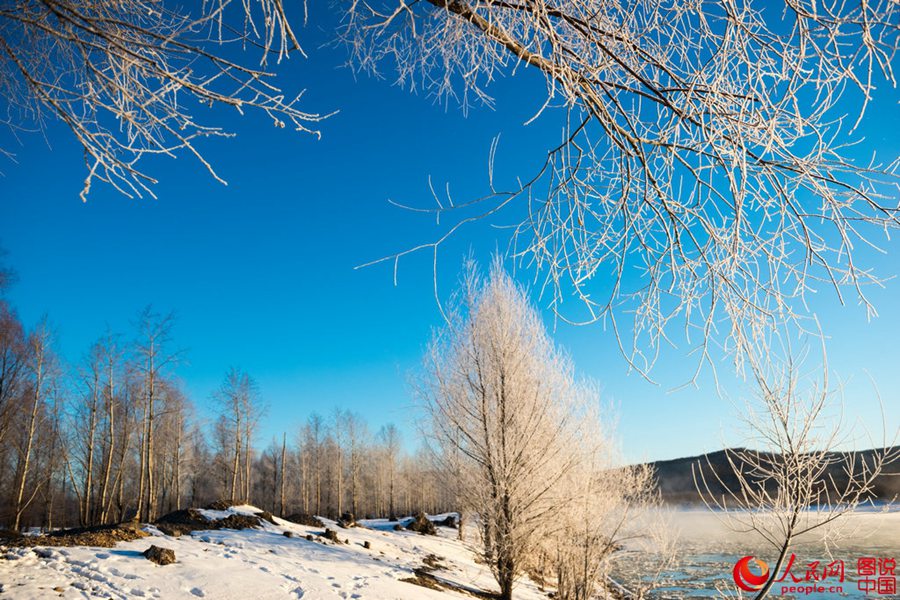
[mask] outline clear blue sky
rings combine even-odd
[[[107,327],[130,334],[135,314],[145,305],[177,312],[176,344],[188,352],[176,372],[202,413],[229,365],[244,368],[256,378],[269,408],[259,443],[285,430],[292,434],[312,410],[327,414],[335,407],[351,409],[366,417],[373,429],[393,420],[414,437],[412,401],[407,384],[439,315],[432,293],[430,255],[423,254],[404,261],[396,288],[388,264],[356,271],[356,265],[431,238],[438,230],[426,220],[389,206],[388,198],[411,203],[428,201],[427,176],[440,185],[449,181],[458,199],[484,192],[490,139],[501,132],[500,175],[528,174],[559,131],[551,118],[523,129],[521,125],[541,104],[543,88],[538,78],[528,75],[496,85],[497,109],[475,109],[467,116],[379,80],[355,76],[339,67],[345,57],[340,49],[318,47],[329,35],[311,27],[303,31],[310,60],[293,59],[284,67],[282,82],[293,89],[307,88],[306,107],[324,112],[339,108],[340,113],[322,124],[322,140],[276,128],[261,114],[229,121],[237,139],[210,141],[203,149],[230,185],[216,184],[192,158],[162,159],[148,166],[162,180],[155,190],[160,199],[129,200],[98,184],[86,205],[77,198],[85,174],[79,148],[58,125],[49,128],[50,147],[38,136],[26,137],[14,164],[0,164],[0,241],[20,279],[9,296],[29,327],[46,313],[56,328],[62,355],[75,362]],[[682,350],[668,351],[654,372],[660,386],[629,374],[610,336],[599,327],[558,326],[555,336],[572,354],[580,371],[600,382],[605,399],[617,406],[623,449],[630,460],[671,458],[713,449],[742,440],[731,404],[718,398],[708,378],[699,387],[667,392],[686,380],[695,363]],[[813,303],[830,341],[831,367],[849,382],[845,399],[850,420],[860,415],[871,424],[877,408],[868,375],[877,382],[893,429],[900,423],[900,351],[900,282],[872,293],[881,315],[871,323],[857,306],[838,307],[829,296]],[[870,146],[890,159],[900,154],[897,90],[888,88],[861,128]],[[484,261],[494,248],[493,232],[482,226],[448,245],[442,253],[441,286],[448,290],[469,247]],[[873,257],[871,264],[887,277],[897,274],[897,243],[890,255]],[[726,377],[732,396],[741,390]]]

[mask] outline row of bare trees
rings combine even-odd
[[[439,474],[430,452],[423,448],[412,454],[405,451],[399,430],[394,424],[386,424],[373,434],[365,420],[351,411],[334,409],[327,418],[315,412],[291,436],[286,432],[279,438],[275,438],[260,452],[256,452],[253,445],[262,408],[259,402],[257,385],[248,374],[234,369],[229,372],[216,396],[222,409],[212,433],[212,472],[215,480],[204,487],[220,490],[217,496],[234,503],[251,502],[281,516],[299,513],[336,517],[348,511],[356,516],[395,516],[421,510],[432,512],[449,509],[453,499],[436,479]]]
[[[338,409],[327,419],[314,413],[300,429],[284,434],[261,452],[256,446],[263,406],[257,386],[250,375],[238,369],[229,370],[209,406],[214,409],[208,417],[198,413],[173,371],[180,355],[172,341],[173,318],[147,308],[138,316],[133,339],[106,332],[75,365],[67,365],[56,351],[52,327],[44,319],[29,332],[12,307],[0,297],[0,524],[7,527],[93,525],[135,518],[147,522],[173,509],[220,500],[254,503],[281,514],[296,512],[337,515],[344,511],[385,516],[422,509],[433,510],[446,506],[446,497],[433,479],[436,472],[424,452],[413,456],[404,450],[397,427],[387,424],[373,436],[361,416]]]
[[[405,452],[398,428],[392,424],[385,425],[373,434],[359,416],[347,411],[335,410],[328,419],[314,413],[298,431],[293,446],[287,436],[272,440],[259,457],[253,497],[258,504],[277,514],[305,513],[335,517],[348,511],[356,516],[395,516],[406,515],[422,510],[433,513],[451,510],[454,498],[440,479],[441,472],[430,451],[422,448],[413,453]]]
[[[169,337],[173,318],[161,315],[148,308],[139,314],[136,340],[127,343],[111,332],[100,338],[77,364],[68,367],[55,350],[53,330],[46,319],[28,332],[12,308],[0,299],[0,398],[0,489],[4,489],[0,514],[3,523],[16,529],[24,525],[57,526],[77,523],[84,525],[116,521],[132,515],[151,521],[162,510],[180,505],[185,495],[184,484],[191,437],[199,435],[189,402],[170,370],[178,354],[172,351]]]

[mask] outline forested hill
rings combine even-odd
[[[702,468],[707,483],[711,492],[719,497],[731,490],[737,490],[737,479],[727,457],[727,453],[731,452],[734,458],[743,450],[738,448],[719,451],[703,455],[649,463],[654,469],[663,501],[670,504],[700,504],[702,501],[696,487],[694,473],[697,473],[697,481],[700,481],[698,468]],[[873,499],[883,501],[900,498],[900,460],[896,460],[885,466],[882,472],[876,479],[873,489]],[[833,459],[827,470],[826,480],[833,481],[833,485],[842,490],[846,487],[847,477],[845,470],[849,458],[846,453],[832,453],[828,456]],[[866,464],[871,464],[875,453],[881,450],[858,451],[855,458],[858,469],[864,460]],[[778,455],[760,452],[759,456],[765,460],[778,460]],[[889,452],[896,456],[900,451],[900,447],[894,447]]]

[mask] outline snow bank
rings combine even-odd
[[[275,599],[429,599],[468,598],[473,596],[449,589],[434,590],[401,580],[415,578],[415,570],[436,562],[441,566],[429,573],[449,588],[495,590],[493,580],[483,565],[476,564],[473,549],[456,540],[456,529],[440,528],[437,536],[425,536],[406,531],[392,531],[396,522],[380,519],[359,521],[361,526],[344,530],[328,519],[321,519],[344,543],[334,544],[321,539],[322,529],[295,524],[275,517],[275,524],[262,521],[261,528],[238,530],[205,530],[178,537],[167,536],[151,525],[146,527],[149,537],[119,544],[113,549],[82,547],[60,548],[16,548],[0,551],[0,584],[5,599],[80,598],[100,597],[125,600],[135,598],[176,599],[214,598],[218,600]],[[140,554],[152,545],[173,549],[177,563],[158,567]],[[261,510],[244,504],[221,511],[201,509],[203,516],[216,521],[232,514],[254,515]],[[525,600],[547,597],[529,582],[523,582],[516,596]]]

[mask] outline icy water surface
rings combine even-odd
[[[739,597],[732,573],[737,559],[751,555],[764,561],[773,567],[777,556],[775,549],[765,544],[757,534],[735,532],[726,527],[716,515],[704,510],[676,510],[668,517],[672,528],[680,532],[677,541],[678,558],[676,566],[662,573],[658,587],[649,594],[653,599]],[[812,585],[806,582],[794,583],[790,574],[783,583],[776,583],[770,598],[806,598],[816,600],[900,598],[897,594],[869,592],[868,596],[860,588],[860,579],[878,580],[878,576],[861,578],[858,572],[858,559],[865,558],[900,560],[900,512],[887,513],[871,511],[847,516],[842,528],[844,537],[827,546],[819,538],[802,540],[792,549],[796,557],[791,573],[800,580],[805,578],[808,564],[818,560],[817,572],[821,573],[825,565],[833,564],[837,570],[842,560],[844,568],[844,581],[840,582],[837,574],[830,575],[817,584],[827,587],[835,586],[835,591],[804,593],[782,593],[782,585]],[[647,580],[655,572],[652,564],[634,559],[624,559],[617,573],[617,578],[634,584],[635,573]],[[779,579],[785,571],[783,566],[778,573]],[[753,597],[752,593],[744,593],[744,597]]]

